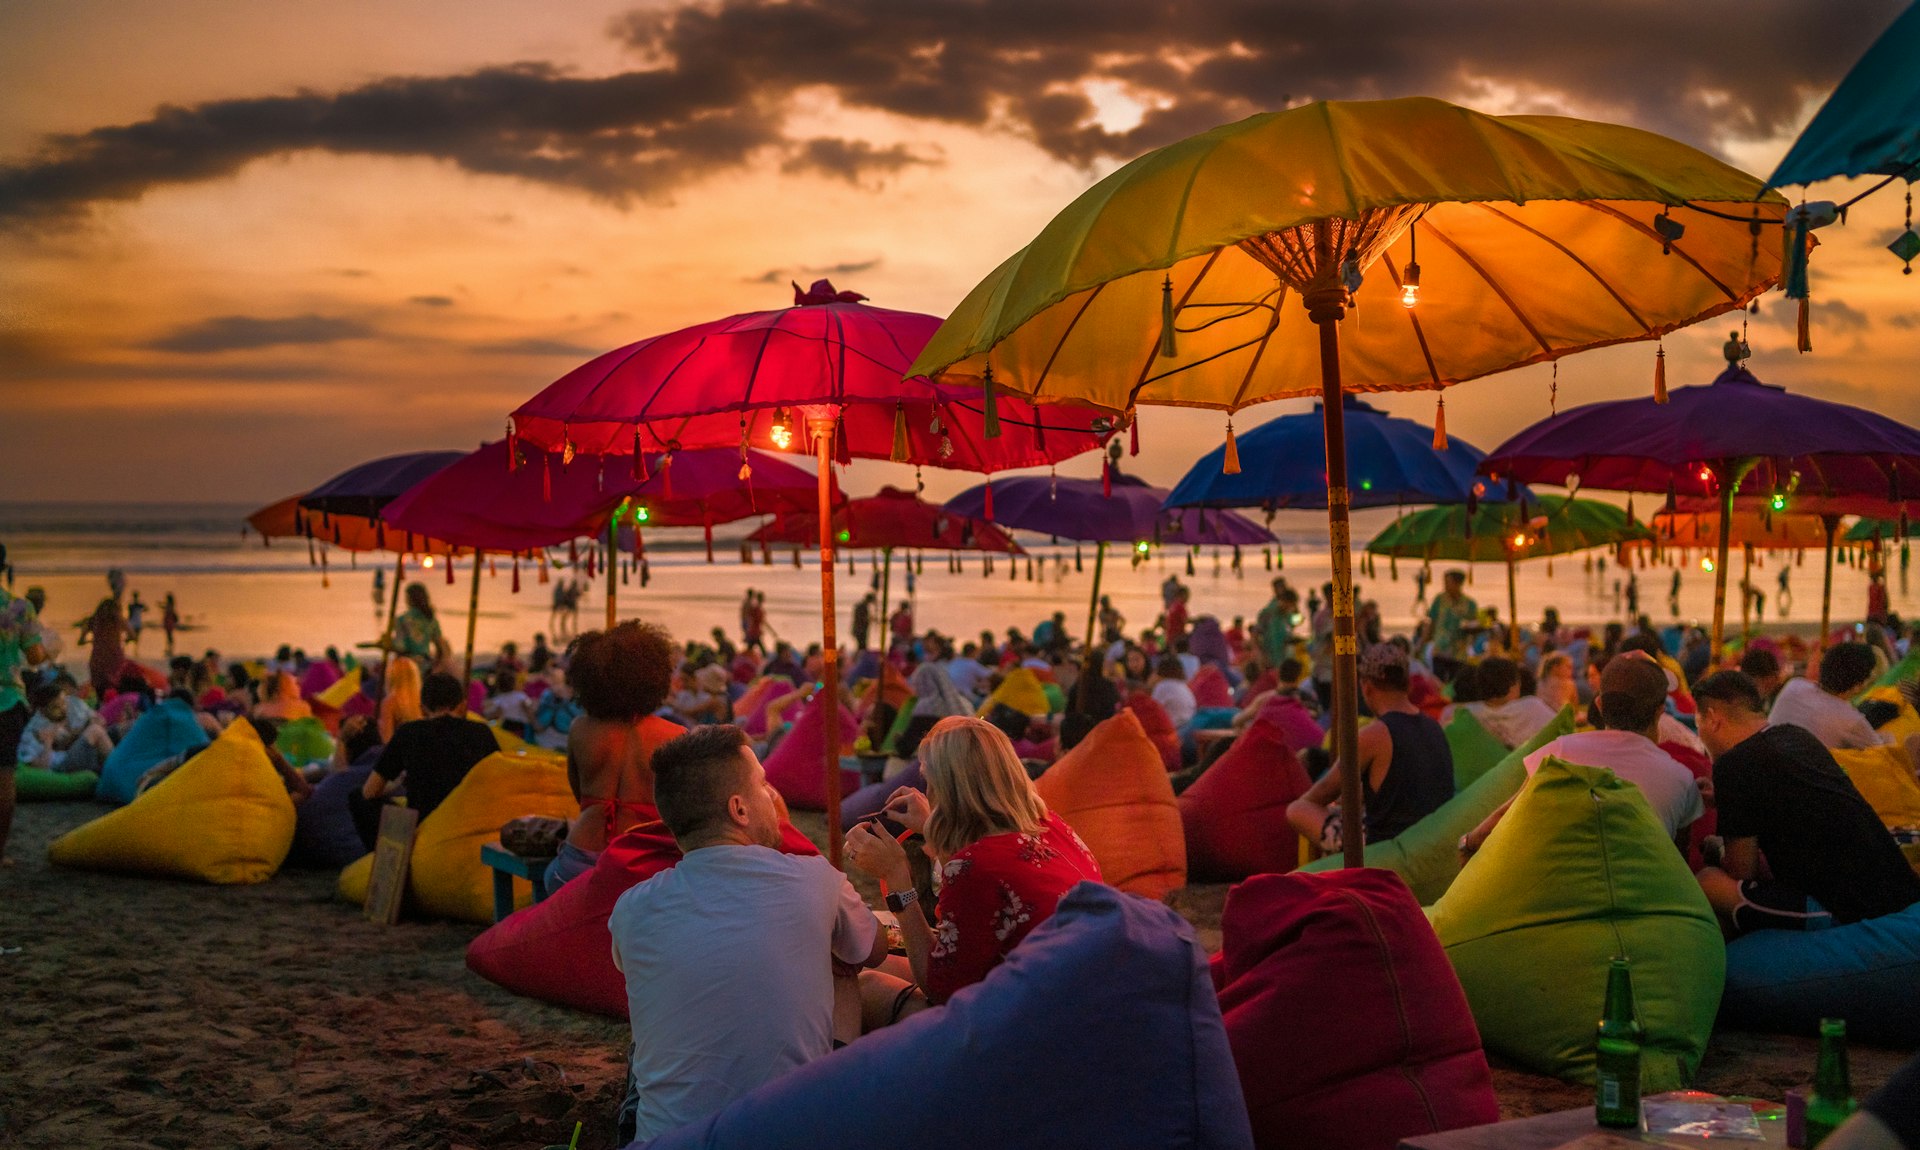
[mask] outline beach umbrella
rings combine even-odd
[[[1362,508],[1456,503],[1505,499],[1504,487],[1489,486],[1476,470],[1484,453],[1457,437],[1450,437],[1443,448],[1435,449],[1433,429],[1413,420],[1388,415],[1351,393],[1342,397],[1351,508]],[[1176,507],[1326,509],[1329,492],[1323,417],[1318,402],[1311,411],[1281,416],[1237,435],[1238,472],[1226,472],[1224,445],[1202,456],[1175,485],[1165,502]]]
[[[1100,479],[1061,479],[1049,476],[1024,476],[1000,481],[994,490],[995,522],[1005,526],[1096,545],[1087,642],[1093,644],[1106,547],[1110,542],[1145,548],[1154,544],[1197,545],[1250,545],[1274,542],[1272,534],[1244,517],[1226,511],[1166,509],[1167,490],[1150,486],[1136,477],[1110,473]],[[979,516],[989,500],[985,484],[964,491],[945,503],[948,511],[961,516]]]
[[[1530,495],[1525,499],[1470,507],[1460,504],[1437,506],[1403,515],[1374,537],[1365,548],[1372,554],[1426,561],[1503,562],[1507,572],[1510,647],[1518,650],[1516,563],[1525,559],[1557,555],[1652,538],[1651,532],[1618,508],[1601,501]]]
[[[1743,559],[1742,640],[1750,633],[1750,571],[1754,550],[1798,551],[1823,548],[1827,557],[1822,602],[1822,633],[1826,628],[1830,610],[1832,582],[1832,556],[1840,514],[1823,514],[1796,503],[1796,511],[1774,510],[1772,497],[1739,496],[1735,499],[1727,530],[1729,546],[1741,548]],[[1650,546],[1664,549],[1699,547],[1709,551],[1717,547],[1722,516],[1717,504],[1691,497],[1655,513],[1650,520],[1653,536]],[[1808,499],[1805,504],[1819,503],[1818,499]]]
[[[1203,406],[1228,412],[1224,471],[1240,466],[1230,415],[1251,404],[1295,395],[1322,398],[1333,590],[1334,738],[1340,762],[1356,761],[1357,688],[1343,392],[1430,389],[1608,344],[1650,338],[1745,304],[1777,279],[1783,200],[1743,173],[1695,149],[1638,129],[1552,116],[1487,116],[1431,99],[1309,103],[1230,124],[1137,158],[1093,186],[967,295],[913,366],[932,378],[1049,399],[1092,403],[1131,423],[1140,404]],[[1364,851],[1358,771],[1343,772],[1346,862],[1359,866]]]
[[[859,293],[838,291],[823,279],[804,291],[795,286],[793,307],[734,316],[659,335],[602,355],[561,378],[512,412],[509,437],[560,453],[563,461],[581,452],[630,456],[636,478],[644,478],[649,452],[669,454],[700,447],[793,449],[808,441],[816,457],[825,688],[828,714],[837,709],[839,689],[830,486],[832,464],[859,457],[987,473],[1051,464],[1097,447],[1110,428],[1094,429],[1095,413],[1069,410],[1041,413],[1030,405],[989,404],[977,393],[902,377],[939,322],[935,317],[868,306]],[[828,799],[829,856],[839,863],[839,766],[831,739],[823,753]]]
[[[1727,368],[1709,385],[1675,388],[1665,404],[1640,398],[1587,405],[1562,412],[1521,432],[1490,452],[1481,466],[1484,473],[1581,489],[1671,493],[1675,499],[1708,497],[1718,503],[1724,529],[1717,540],[1712,648],[1719,652],[1724,632],[1726,570],[1734,499],[1742,490],[1784,511],[1846,512],[1846,498],[1859,497],[1900,505],[1909,493],[1920,494],[1920,432],[1872,411],[1792,393],[1759,380],[1745,367],[1746,345],[1736,334],[1726,342]]]

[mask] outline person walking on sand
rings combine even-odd
[[[136,590],[126,609],[126,633],[129,644],[136,652],[139,648],[140,638],[144,628],[144,617],[147,607]]]
[[[181,625],[181,621],[174,592],[169,591],[165,596],[162,603],[162,626],[165,638],[165,654],[169,659],[173,658],[175,651],[175,637]]]

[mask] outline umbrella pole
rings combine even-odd
[[[400,551],[397,556],[393,586],[391,591],[385,631],[382,644],[381,683],[384,692],[392,652],[391,650],[397,618],[397,608],[401,593],[401,586],[404,576],[405,551]]]
[[[881,639],[878,647],[883,653],[889,649],[890,621],[890,575],[892,548],[883,549],[882,577],[879,607],[880,613]]]
[[[829,417],[810,420],[818,461],[819,538],[823,640],[822,645],[822,670],[824,699],[823,730],[827,836],[829,861],[838,868],[842,863],[841,794],[839,766],[840,700],[840,679],[838,663],[835,592],[835,560],[831,514],[831,473],[835,420]]]
[[[618,580],[617,559],[617,514],[610,517],[606,534],[606,553],[602,573],[606,580],[605,625],[609,631],[617,625],[617,586]]]
[[[1735,481],[1732,475],[1723,472],[1721,476],[1720,518],[1715,571],[1715,592],[1711,650],[1716,661],[1720,658],[1723,650],[1727,572],[1729,555]]]
[[[483,553],[477,549],[473,552],[473,574],[470,593],[469,612],[467,623],[463,681],[471,682],[474,659],[477,623],[477,612],[480,593],[480,580],[483,563]]]
[[[1358,716],[1357,645],[1352,582],[1348,479],[1337,322],[1345,315],[1346,291],[1334,283],[1308,292],[1306,302],[1309,318],[1318,326],[1323,393],[1322,407],[1327,473],[1330,555],[1333,587],[1333,728],[1335,757],[1342,770],[1342,841],[1345,867],[1364,866],[1363,793],[1357,749]],[[1315,228],[1323,264],[1331,271],[1331,232],[1325,224]]]
[[[1823,519],[1826,538],[1820,630],[1816,639],[1815,651],[1823,651],[1830,635],[1830,610],[1834,560],[1835,538],[1839,517],[1827,514]]]
[[[1513,555],[1509,554],[1507,558],[1507,583],[1510,615],[1508,627],[1509,635],[1509,649],[1517,659],[1521,651],[1517,606],[1516,565]]]
[[[1750,641],[1752,628],[1751,613],[1753,599],[1751,578],[1752,550],[1750,546],[1743,546],[1742,617],[1742,648]]]
[[[1087,631],[1087,648],[1092,651],[1097,638],[1098,605],[1106,544],[1105,540],[1096,544],[1096,559],[1093,576],[1089,608],[1089,619]]]

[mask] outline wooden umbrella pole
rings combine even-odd
[[[405,552],[401,551],[397,555],[393,587],[391,591],[385,631],[382,642],[381,685],[384,693],[390,663],[397,619],[397,609],[401,594],[401,586],[404,579]]]
[[[1508,626],[1510,651],[1516,658],[1520,655],[1521,649],[1517,608],[1516,563],[1515,557],[1510,551],[1507,557],[1507,584],[1510,616]]]
[[[472,677],[477,627],[477,614],[480,591],[480,582],[483,563],[483,554],[478,548],[473,551],[473,574],[470,593],[469,612],[467,623],[463,681],[470,682]]]
[[[618,581],[617,536],[617,513],[609,518],[606,536],[606,550],[602,573],[606,580],[605,611],[605,626],[609,631],[617,625],[617,585]]]
[[[1751,613],[1753,596],[1751,576],[1752,556],[1752,547],[1743,544],[1743,577],[1741,589],[1742,597],[1742,649],[1751,639],[1752,626]]]
[[[1721,659],[1723,650],[1727,572],[1730,546],[1731,520],[1736,481],[1730,473],[1721,471],[1720,514],[1715,572],[1715,591],[1711,651],[1716,663]]]
[[[835,593],[835,559],[831,513],[831,481],[832,449],[836,421],[832,418],[813,418],[808,422],[815,441],[818,466],[818,506],[823,640],[822,645],[822,669],[824,701],[823,732],[828,858],[836,868],[842,865],[841,795],[839,761],[840,676],[838,662]]]
[[[1830,611],[1834,561],[1835,540],[1839,516],[1827,515],[1822,517],[1826,537],[1825,546],[1822,602],[1820,628],[1815,644],[1815,651],[1823,651],[1830,635]]]
[[[882,628],[878,648],[883,654],[890,649],[890,575],[892,548],[885,548],[882,553],[883,557],[881,586],[879,606],[879,623]]]
[[[1097,639],[1098,606],[1106,542],[1101,540],[1096,546],[1096,557],[1089,608],[1089,619],[1087,631],[1087,647],[1091,651]]]
[[[1336,762],[1341,770],[1342,838],[1345,867],[1364,866],[1363,795],[1357,748],[1358,714],[1357,647],[1351,564],[1348,475],[1344,429],[1338,323],[1345,313],[1346,292],[1334,282],[1307,293],[1305,301],[1310,319],[1318,326],[1323,390],[1322,408],[1327,470],[1329,533],[1333,591],[1333,728]],[[1324,224],[1315,228],[1327,277],[1333,277],[1329,229]]]

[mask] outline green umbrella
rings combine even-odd
[[[1503,562],[1507,565],[1511,642],[1517,650],[1518,638],[1515,565],[1518,560],[1569,553],[1654,537],[1650,531],[1617,507],[1604,502],[1558,496],[1537,496],[1516,502],[1484,503],[1471,510],[1465,505],[1436,506],[1408,514],[1394,521],[1367,545],[1368,553],[1413,559],[1476,562]]]

